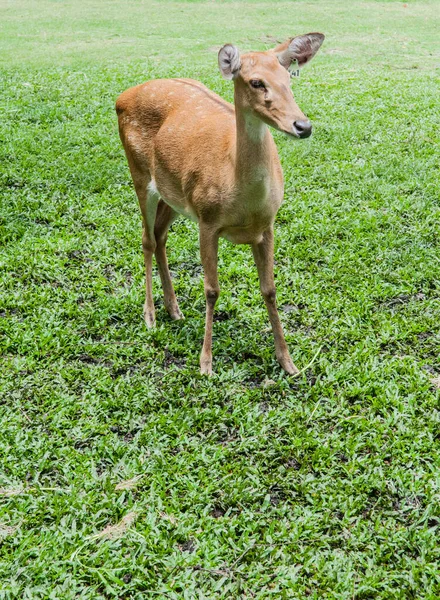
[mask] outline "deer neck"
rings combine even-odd
[[[250,110],[244,108],[236,101],[235,105],[236,123],[236,179],[239,187],[246,187],[268,179],[267,178],[271,176],[273,147],[267,125],[253,114]]]

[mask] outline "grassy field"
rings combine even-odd
[[[440,341],[439,14],[437,1],[380,2],[334,1],[283,2],[62,0],[3,1],[0,6],[0,223],[1,227],[0,292],[0,599],[295,599],[438,599],[440,595]],[[158,274],[154,274],[158,327],[149,332],[142,321],[143,265],[140,215],[117,131],[114,101],[122,90],[151,78],[178,76],[195,77],[231,101],[233,87],[218,74],[216,51],[224,42],[234,42],[242,49],[266,49],[277,39],[309,31],[325,31],[327,38],[319,54],[292,85],[299,105],[315,124],[311,140],[295,143],[275,133],[286,179],[285,201],[276,221],[276,280],[282,319],[293,360],[303,372],[298,379],[285,376],[275,360],[272,338],[249,247],[221,243],[219,261],[221,292],[215,325],[213,378],[200,377],[198,363],[204,324],[204,299],[196,225],[178,219],[169,234],[169,261],[185,322],[171,322],[164,311]]]

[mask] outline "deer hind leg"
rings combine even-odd
[[[266,305],[274,336],[275,348],[277,360],[285,371],[290,374],[297,374],[298,370],[292,361],[289,352],[284,336],[276,304],[276,294],[273,271],[274,244],[273,239],[273,229],[265,231],[261,242],[252,245],[252,249],[260,280],[260,289]]]
[[[166,244],[168,232],[168,228],[177,216],[176,212],[161,199],[158,204],[154,231],[156,246],[155,255],[164,294],[164,304],[170,316],[173,320],[179,320],[184,318],[179,308],[172,282],[168,266],[166,251]]]
[[[153,255],[156,249],[156,243],[154,231],[154,227],[159,199],[159,195],[148,171],[135,168],[131,163],[130,167],[135,189],[139,202],[143,223],[142,242],[145,266],[145,289],[146,293],[143,313],[145,322],[148,328],[155,327],[155,310],[152,291],[152,263]]]

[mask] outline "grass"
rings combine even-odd
[[[88,599],[131,598],[437,599],[440,595],[440,413],[439,409],[440,345],[438,6],[436,2],[183,2],[48,1],[33,3],[19,0],[1,5],[0,186],[1,259],[0,598]],[[283,323],[294,362],[306,371],[297,379],[284,376],[275,360],[272,339],[249,248],[221,243],[219,264],[222,289],[215,326],[213,379],[201,378],[197,369],[204,324],[204,303],[196,226],[179,219],[169,236],[169,259],[185,322],[171,323],[163,309],[158,275],[154,276],[158,328],[149,333],[142,322],[143,276],[140,217],[117,130],[113,101],[122,90],[150,78],[191,75],[231,101],[233,89],[217,73],[215,48],[229,40],[248,50],[269,47],[269,37],[323,30],[328,38],[315,60],[293,84],[297,102],[314,123],[313,138],[296,144],[275,134],[286,177],[286,197],[276,222],[276,280]]]

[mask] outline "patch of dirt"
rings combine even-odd
[[[210,513],[212,517],[216,518],[220,518],[224,516],[225,515],[225,511],[222,507],[218,506],[215,506]]]
[[[428,339],[434,335],[433,332],[422,332],[418,334],[417,335],[418,340],[423,341],[427,340]]]
[[[243,383],[244,386],[249,388],[251,389],[255,389],[260,388],[262,384],[262,380],[258,377],[256,376],[254,377],[248,377]]]
[[[91,356],[87,354],[83,353],[83,354],[78,355],[77,360],[86,364],[100,364],[100,359]]]
[[[82,440],[80,439],[74,442],[74,448],[77,450],[85,450],[90,448],[91,440],[89,439]]]
[[[97,463],[96,468],[96,472],[99,477],[101,477],[112,464],[110,460],[108,459],[102,459]]]
[[[286,466],[294,470],[299,470],[301,467],[301,463],[295,458],[291,458],[286,462]]]
[[[7,177],[5,181],[4,182],[5,187],[15,190],[15,189],[19,189],[25,187],[26,183],[27,182],[15,180],[11,177]]]
[[[179,264],[179,270],[185,271],[186,272],[190,275],[192,279],[198,279],[203,273],[203,269],[200,263],[198,263],[187,261],[185,261]]]
[[[194,539],[191,538],[178,545],[179,550],[182,552],[194,553],[196,549],[196,544]]]
[[[168,368],[172,366],[176,366],[178,368],[184,368],[186,365],[186,360],[185,358],[176,356],[171,353],[167,348],[165,348],[164,355],[164,359],[163,366],[164,368]]]
[[[285,490],[278,486],[274,486],[269,490],[270,498],[270,502],[272,506],[277,506],[282,502],[286,500],[287,498]]]
[[[392,307],[401,306],[406,304],[410,302],[422,301],[426,299],[426,295],[422,292],[418,292],[414,294],[401,294],[385,301],[379,304],[380,307],[390,308]]]
[[[83,223],[83,227],[87,229],[93,230],[97,230],[98,228],[96,224],[92,222],[88,222],[90,223]]]
[[[46,218],[36,217],[34,220],[35,223],[39,225],[44,225],[46,226],[50,224],[50,220]]]
[[[102,270],[104,275],[107,280],[107,281],[111,282],[115,280],[117,276],[116,272],[113,265],[109,264],[108,264],[104,266]]]
[[[242,353],[241,356],[243,360],[247,360],[252,359],[250,360],[256,361],[261,363],[262,361],[261,357],[250,351],[246,351]]]
[[[73,260],[83,262],[92,263],[93,259],[89,258],[84,250],[72,250],[67,253],[67,257],[69,260]]]
[[[214,322],[220,322],[229,320],[232,316],[230,312],[226,311],[216,311],[218,312],[214,312],[214,316],[213,318]]]
[[[235,442],[238,438],[238,431],[237,429],[232,427],[233,428],[224,429],[218,433],[218,442],[221,446],[225,447],[229,444]]]
[[[288,314],[293,312],[297,312],[300,310],[298,306],[294,304],[286,304],[281,306],[281,309],[283,312]]]

